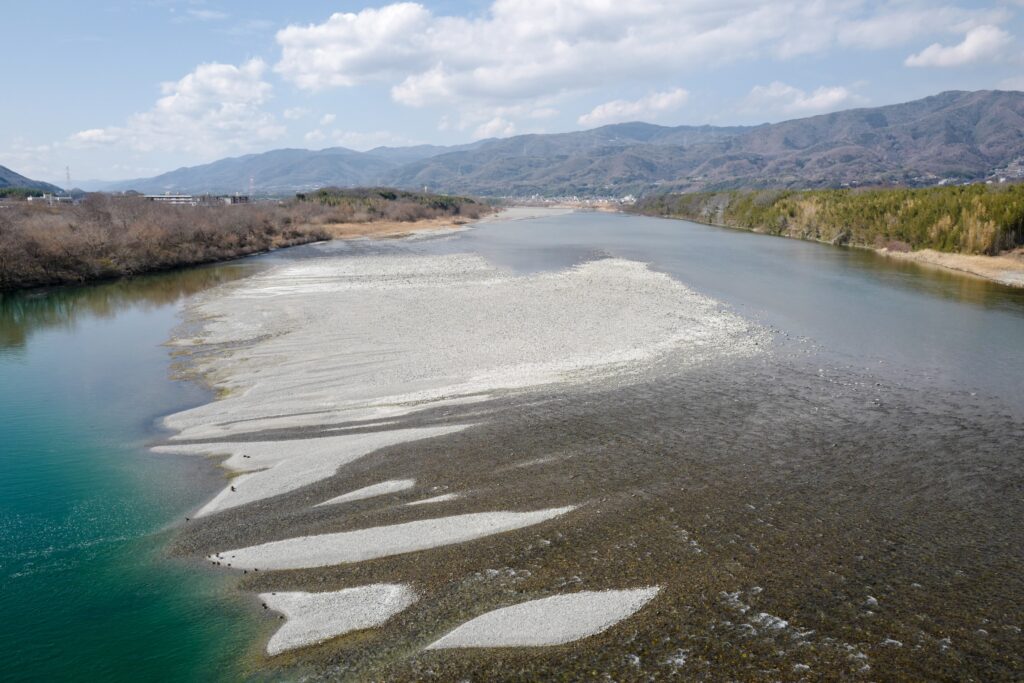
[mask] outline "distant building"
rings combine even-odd
[[[145,195],[145,199],[166,204],[196,206],[199,202],[197,198],[192,195],[184,194],[173,194],[168,193],[161,195]]]
[[[46,193],[39,197],[30,196],[25,199],[29,202],[42,202],[51,206],[55,204],[66,203],[73,203],[73,198],[65,195],[55,195],[50,193]]]
[[[177,205],[202,206],[246,204],[250,203],[250,196],[238,194],[232,195],[198,195],[165,193],[161,195],[144,195],[147,200],[166,204]]]

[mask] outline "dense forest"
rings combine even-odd
[[[741,191],[654,195],[640,199],[631,210],[646,215],[682,218],[785,236],[858,246],[883,247],[899,250],[935,249],[940,251],[991,255],[1024,245],[1024,184],[998,185],[975,184],[917,189],[900,188],[786,191]]]
[[[445,216],[475,218],[491,209],[472,199],[374,189],[358,190],[326,189],[285,202],[226,205],[214,202],[196,206],[169,205],[136,196],[88,195],[81,203],[50,206],[39,202],[10,201],[0,206],[0,291],[112,278],[229,259],[287,246],[329,239],[331,224],[343,222],[408,221]]]

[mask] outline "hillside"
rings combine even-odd
[[[317,151],[290,149],[245,156],[182,169],[150,179],[119,183],[118,188],[145,191],[234,192],[247,190],[251,178],[258,192],[283,195],[324,186],[388,185],[403,188],[493,196],[642,194],[653,191],[688,191],[751,188],[833,187],[886,184],[933,185],[944,179],[960,181],[977,180],[999,174],[1024,177],[1024,92],[954,91],[903,104],[853,110],[751,127],[682,126],[670,127],[641,123],[625,123],[572,133],[523,135],[453,147],[424,146],[379,148],[365,152],[336,148]]]
[[[131,189],[145,193],[183,192],[198,193],[224,193],[247,192],[251,184],[260,193],[285,195],[326,186],[361,186],[378,184],[383,174],[394,166],[392,162],[372,155],[342,148],[330,148],[318,151],[295,149],[285,149],[224,159],[200,166],[182,168],[151,178],[115,183],[113,189]]]
[[[783,190],[736,191],[654,195],[640,199],[630,210],[645,215],[689,219],[783,236],[849,245],[891,249],[897,251],[929,249],[941,252],[994,255],[1024,245],[1024,184],[969,185],[910,189],[906,188],[789,191]]]
[[[21,189],[36,190],[42,192],[61,192],[60,188],[54,185],[40,181],[30,179],[15,172],[4,166],[0,166],[0,190],[15,189]]]
[[[450,191],[486,194],[572,194],[643,193],[653,189],[683,191],[765,187],[826,187],[873,184],[933,184],[944,178],[975,181],[1024,160],[1024,92],[950,92],[905,104],[853,110],[749,128],[686,127],[666,128],[644,124],[626,124],[572,134],[518,137],[490,142],[471,152],[442,155],[411,164],[385,178],[392,184],[439,187]]]

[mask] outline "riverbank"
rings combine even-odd
[[[1024,288],[1024,251],[1017,250],[996,256],[986,256],[945,253],[932,250],[924,250],[907,252],[883,248],[876,251],[886,257],[923,264],[971,275],[1011,287]]]
[[[344,223],[325,223],[315,227],[324,232],[331,239],[348,239],[371,238],[375,239],[404,237],[412,234],[430,231],[441,231],[461,229],[468,224],[469,220],[447,217],[442,218],[424,219],[412,221],[390,221],[386,220],[370,222]]]
[[[837,245],[835,241],[805,236],[770,232],[756,227],[752,228],[681,216],[651,216],[658,218],[686,221],[708,226],[798,240],[815,242],[832,246],[840,246],[870,251],[884,257],[931,266],[941,269],[977,277],[1006,286],[1017,288],[1024,288],[1024,252],[1020,249],[993,256],[948,253],[927,249],[916,251],[905,251],[897,249],[877,248],[853,244]],[[619,211],[626,214],[633,213],[629,211]]]
[[[649,216],[678,218],[751,231],[839,245],[881,250],[885,253],[916,253],[903,258],[976,275],[1012,286],[1020,286],[1022,269],[1011,259],[999,257],[1024,245],[1024,184],[974,185],[922,188],[874,188],[818,190],[745,190],[655,195],[642,198],[627,211]],[[999,260],[985,260],[985,256]]]
[[[91,194],[80,204],[49,206],[25,202],[9,205],[0,214],[0,291],[107,280],[203,264],[216,263],[283,248],[337,237],[392,236],[478,218],[492,212],[492,207],[467,197],[405,192],[386,188],[326,189],[291,200],[227,205],[217,202],[198,202],[193,205],[172,205],[139,197]]]

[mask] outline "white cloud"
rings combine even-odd
[[[96,128],[84,130],[73,134],[70,138],[70,142],[76,145],[83,146],[90,146],[108,144],[113,143],[118,141],[119,137],[115,131],[111,129]]]
[[[554,98],[538,98],[524,104],[496,105],[467,102],[463,103],[457,116],[442,116],[438,126],[438,130],[448,130],[469,131],[474,139],[490,137],[506,137],[513,134],[546,132],[539,123],[559,115],[559,110],[554,108]]]
[[[969,30],[982,21],[995,22],[1007,12],[999,9],[966,9],[917,0],[870,2],[863,0],[782,0],[768,4],[759,0],[635,0],[494,0],[485,14],[468,17],[436,15],[419,3],[404,2],[347,13],[336,13],[320,24],[288,26],[276,34],[282,55],[274,70],[301,88],[315,90],[377,81],[391,86],[392,99],[408,106],[504,106],[622,83],[635,83],[639,73],[652,81],[727,62],[748,60],[781,59],[850,47],[875,49],[903,44],[927,35]]]
[[[334,123],[336,119],[336,114],[326,114],[321,117],[320,122],[320,126],[328,126]]]
[[[516,127],[514,123],[500,116],[497,116],[488,121],[477,126],[473,132],[472,138],[475,140],[498,137],[508,137],[516,134]]]
[[[125,125],[85,130],[71,136],[70,142],[78,147],[105,144],[122,145],[137,151],[148,152],[155,150],[182,151],[195,153],[208,158],[229,150],[250,148],[280,137],[285,132],[273,116],[261,109],[271,96],[271,85],[262,79],[266,66],[262,60],[254,59],[239,66],[215,63],[203,64],[178,81],[163,83],[161,89],[163,95],[150,110],[130,117]]]
[[[982,25],[969,30],[961,43],[950,46],[944,46],[939,43],[934,43],[920,52],[909,56],[905,61],[907,67],[954,67],[982,61],[991,61],[999,58],[1003,52],[1013,41],[1012,35],[993,25]]]
[[[327,138],[324,132],[318,129],[316,129],[306,133],[304,136],[304,140],[308,143],[314,144],[321,142]]]
[[[585,126],[598,126],[611,123],[656,118],[661,114],[679,109],[685,104],[689,96],[689,92],[681,88],[677,88],[664,92],[658,92],[635,101],[615,100],[598,105],[590,112],[579,117],[578,124]]]
[[[34,144],[21,137],[15,137],[6,149],[0,150],[0,163],[18,173],[36,180],[43,180],[51,182],[58,180],[60,185],[64,185],[64,162],[55,157],[60,150],[60,143],[44,144]]]
[[[301,107],[293,107],[293,108],[284,109],[283,116],[286,120],[297,120],[306,116],[310,113],[308,109]]]
[[[390,71],[408,66],[427,51],[433,20],[429,11],[419,4],[399,3],[376,9],[365,9],[358,13],[334,13],[324,24],[304,26],[290,26],[278,32],[277,41],[282,48],[282,58],[274,69],[303,89],[318,90],[333,86],[350,86]]]
[[[854,19],[843,23],[837,28],[837,39],[840,45],[856,48],[879,49],[904,45],[923,36],[947,33],[962,34],[981,25],[1002,23],[1011,19],[1013,14],[1001,8],[981,9],[969,9],[916,2],[906,2],[890,5],[885,11],[869,16]]]
[[[809,93],[803,90],[776,80],[767,86],[754,86],[746,99],[746,110],[753,112],[797,114],[803,115],[831,111],[853,104],[864,103],[864,99],[845,86],[822,86]]]

